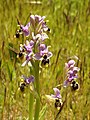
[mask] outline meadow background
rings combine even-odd
[[[50,103],[45,99],[44,95],[54,93],[52,88],[58,85],[62,85],[64,81],[64,65],[67,61],[69,57],[76,55],[81,60],[77,64],[80,69],[78,82],[80,85],[80,89],[76,92],[72,92],[68,90],[67,93],[68,95],[70,92],[70,96],[67,100],[67,102],[63,108],[57,120],[90,120],[90,1],[88,0],[41,0],[38,4],[34,3],[31,3],[31,0],[0,0],[0,120],[28,120],[28,90],[23,95],[18,89],[20,81],[20,76],[23,74],[29,75],[28,67],[21,68],[22,61],[18,60],[15,53],[9,49],[10,46],[19,52],[19,44],[22,43],[22,39],[18,39],[14,38],[16,32],[17,26],[17,17],[24,25],[30,13],[33,14],[38,14],[42,16],[45,16],[48,21],[47,23],[51,31],[48,35],[49,35],[49,40],[46,40],[46,44],[51,45],[50,51],[52,51],[53,55],[50,62],[50,66],[44,70],[40,76],[40,80],[41,102],[41,109],[45,106],[45,115],[44,120],[54,120],[55,115],[57,111],[52,103]],[[59,87],[61,94],[64,100],[66,92],[63,87]]]

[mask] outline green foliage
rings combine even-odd
[[[22,61],[18,61],[17,58],[16,53],[9,49],[11,47],[18,51],[19,49],[19,44],[22,43],[22,38],[18,39],[14,37],[17,26],[17,17],[23,25],[25,21],[29,21],[28,17],[30,13],[33,14],[46,15],[47,23],[51,30],[51,33],[48,34],[50,39],[46,41],[51,46],[50,51],[52,51],[53,55],[50,62],[50,67],[43,70],[43,74],[40,74],[40,81],[41,101],[41,116],[40,120],[46,119],[53,120],[56,113],[58,112],[54,109],[54,105],[48,104],[47,100],[43,98],[45,94],[52,94],[52,88],[57,86],[58,84],[62,86],[64,79],[64,63],[72,56],[77,55],[80,60],[77,64],[80,68],[80,72],[78,81],[80,85],[80,89],[75,93],[71,93],[67,100],[67,102],[63,108],[60,114],[58,119],[65,120],[65,119],[70,120],[89,120],[90,118],[90,62],[90,51],[89,53],[90,47],[90,0],[42,0],[38,3],[31,3],[31,0],[11,0],[13,1],[7,0],[1,0],[0,3],[0,49],[1,53],[0,58],[0,110],[0,119],[5,120],[3,119],[26,120],[28,117],[28,107],[29,103],[28,99],[30,95],[26,93],[22,93],[18,90],[20,81],[20,77],[23,73],[27,75],[29,74],[27,66],[25,68],[21,68]],[[60,87],[62,97],[65,98],[66,94],[64,90]],[[69,95],[71,89],[68,89],[67,95]],[[46,102],[48,106],[45,106]]]
[[[44,106],[43,107],[41,111],[40,110],[40,115],[39,120],[44,120],[44,118],[47,108],[47,104]]]

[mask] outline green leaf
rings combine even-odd
[[[44,118],[47,108],[47,103],[42,109],[40,112],[40,115],[39,120],[44,120]]]

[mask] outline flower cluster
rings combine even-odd
[[[71,86],[72,90],[77,90],[79,87],[79,85],[76,81],[76,80],[78,77],[78,73],[80,69],[79,68],[75,66],[75,61],[73,60],[69,60],[68,63],[65,63],[66,77],[65,75],[66,79],[64,82],[64,87],[67,87],[69,84]],[[48,95],[45,96],[51,101],[54,101],[55,108],[59,109],[58,110],[62,109],[62,107],[64,103],[63,101],[62,103],[62,97],[60,93],[60,90],[57,88],[53,88],[54,92],[54,94]]]
[[[64,81],[64,85],[65,87],[69,85],[70,83],[72,87],[73,86],[74,89],[74,85],[75,86],[77,86],[77,84],[75,80],[78,78],[78,73],[80,69],[79,68],[75,66],[75,61],[73,60],[69,60],[68,63],[65,63],[66,76],[66,80]],[[78,87],[75,87],[76,89]]]
[[[52,52],[49,51],[50,46],[48,46],[44,43],[46,39],[48,39],[47,31],[51,31],[50,30],[47,25],[45,21],[45,16],[34,15],[30,15],[30,19],[29,21],[25,26],[19,23],[20,30],[17,31],[16,36],[18,39],[19,35],[18,33],[23,34],[25,39],[24,44],[20,44],[20,51],[18,56],[20,57],[24,56],[24,61],[22,65],[23,66],[27,65],[31,65],[32,69],[29,70],[31,70],[33,75],[29,76],[31,77],[22,76],[23,80],[23,81],[20,85],[20,89],[23,93],[25,87],[32,83],[35,79],[35,84],[33,86],[35,87],[35,91],[37,94],[38,97],[40,93],[39,92],[39,69],[40,65],[42,67],[48,65],[51,57],[52,57]],[[79,68],[75,66],[75,61],[73,60],[69,60],[65,65],[66,74],[65,76],[64,87],[67,87],[69,85],[71,86],[72,90],[74,90],[78,89],[79,86],[76,80],[78,77],[78,73],[80,69]],[[49,100],[54,101],[55,108],[56,108],[60,111],[62,108],[65,102],[62,102],[62,97],[58,88],[53,88],[55,94],[47,95],[46,96]],[[36,101],[36,106],[39,106],[37,107],[36,108],[36,113],[35,111],[36,116],[35,116],[37,120],[38,120],[39,112],[40,101],[37,96]],[[30,105],[33,102],[31,98],[30,99]],[[33,109],[29,107],[31,111],[28,112],[33,113],[31,112]],[[31,114],[30,118],[32,116]],[[38,112],[38,116],[37,114]],[[40,63],[42,64],[39,64]]]
[[[25,57],[25,60],[23,64],[21,65],[24,66],[29,62],[33,60],[38,60],[42,61],[44,58],[44,61],[48,59],[53,55],[51,54],[53,53],[49,52],[49,47],[51,46],[48,46],[45,44],[44,43],[45,40],[48,39],[48,34],[47,36],[46,31],[50,31],[50,30],[46,24],[45,19],[44,21],[45,17],[45,16],[42,17],[38,15],[31,15],[30,18],[30,22],[26,24],[28,25],[25,26],[20,24],[20,28],[23,34],[25,35],[26,39],[24,46],[23,44],[22,47],[20,45],[20,53],[23,50],[22,54],[23,53]],[[50,63],[48,62],[44,62],[44,66],[46,63]]]
[[[48,35],[46,33],[47,31],[51,31],[50,30],[47,25],[45,21],[45,16],[42,16],[42,17],[38,15],[30,15],[30,17],[29,21],[25,26],[23,25],[19,22],[18,21],[19,25],[19,30],[16,32],[18,32],[16,35],[17,39],[19,37],[18,33],[19,33],[20,30],[20,34],[23,34],[24,38],[25,38],[24,43],[25,44],[20,44],[20,51],[18,57],[22,57],[23,55],[24,61],[22,65],[22,66],[29,65],[33,66],[34,68],[35,64],[34,66],[32,65],[36,62],[34,61],[40,61],[41,65],[39,64],[41,67],[48,65],[50,60],[50,57],[52,57],[52,53],[49,51],[49,47],[51,46],[48,46],[44,43],[47,38],[48,40]],[[31,79],[26,79],[26,77],[22,77],[25,79],[25,83],[28,83],[26,84],[30,83]]]

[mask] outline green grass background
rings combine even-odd
[[[20,77],[22,74],[29,75],[29,70],[27,66],[23,68],[21,66],[21,61],[17,60],[15,53],[8,49],[11,45],[15,50],[19,51],[19,44],[22,43],[22,39],[18,39],[14,38],[15,33],[17,26],[17,17],[23,25],[30,13],[33,14],[38,14],[42,16],[46,15],[47,23],[51,30],[51,33],[48,33],[50,39],[45,42],[52,47],[50,49],[54,55],[51,59],[49,68],[43,70],[40,76],[40,80],[41,102],[41,110],[46,105],[46,111],[45,115],[44,120],[54,120],[55,115],[57,111],[52,103],[50,103],[44,98],[45,94],[50,94],[54,92],[52,88],[57,86],[58,84],[62,85],[64,78],[64,63],[67,62],[68,58],[75,55],[81,60],[77,64],[80,68],[79,77],[78,81],[80,85],[80,89],[76,92],[72,93],[69,89],[66,93],[71,95],[67,100],[66,104],[63,108],[57,120],[90,120],[90,1],[88,0],[42,0],[40,4],[35,4],[31,3],[30,4],[31,0],[0,0],[0,120],[24,120],[28,119],[29,110],[28,109],[28,90],[25,91],[25,94],[22,94],[18,89],[20,81]],[[64,88],[60,88],[62,97],[64,98],[66,94]]]

